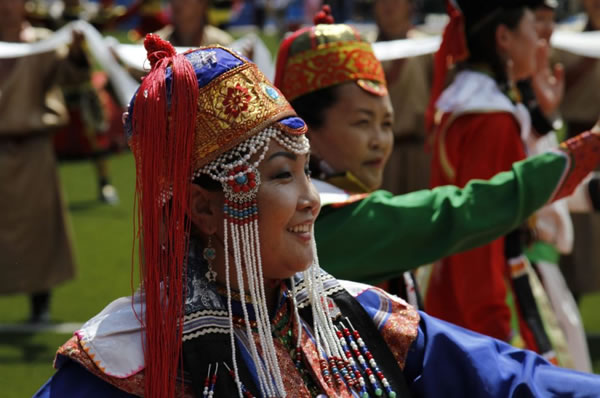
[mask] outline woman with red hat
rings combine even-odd
[[[432,173],[432,186],[451,184],[463,186],[472,180],[489,178],[499,172],[510,170],[515,163],[536,152],[526,141],[532,141],[530,114],[523,104],[515,82],[534,76],[536,69],[536,53],[539,49],[534,16],[530,8],[536,7],[540,1],[458,1],[458,8],[450,7],[451,21],[446,29],[441,47],[436,59],[436,70],[429,124],[434,130]],[[526,247],[537,238],[529,226],[518,227],[515,223],[515,229],[504,237],[478,248],[446,258],[433,266],[425,299],[425,308],[432,314],[462,326],[535,351],[564,366],[573,366],[564,337],[539,279],[525,254]],[[463,60],[452,83],[440,94],[449,65]]]

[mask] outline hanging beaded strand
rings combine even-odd
[[[314,258],[312,267],[304,272],[308,293],[310,298],[314,322],[315,337],[318,353],[323,349],[328,359],[322,358],[319,362],[323,379],[331,386],[333,386],[332,377],[338,387],[344,385],[343,374],[341,369],[345,369],[348,365],[343,356],[343,349],[336,335],[331,313],[327,302],[325,290],[322,278],[323,273],[319,265],[314,234],[311,243]],[[352,387],[348,385],[349,390]]]
[[[211,398],[214,396],[214,391],[216,386],[218,369],[219,364],[217,362],[216,364],[215,371],[211,379],[210,389],[209,389],[208,393],[208,397]]]
[[[364,380],[357,367],[353,357],[341,331],[335,326],[335,331],[339,341],[343,349],[347,364],[342,371],[347,384],[352,388],[354,388],[361,393],[366,392]]]
[[[389,398],[396,398],[397,394],[391,387],[388,381],[379,368],[373,356],[361,337],[359,333],[353,326],[349,319],[346,317],[346,321],[352,330],[351,334],[347,327],[344,331],[344,335],[348,335],[355,355],[360,355],[359,361],[364,368],[364,370],[375,391],[376,396],[382,396],[383,392],[377,383],[376,377],[383,386]],[[358,344],[359,352],[355,345]],[[366,357],[366,362],[364,358],[364,357]]]
[[[293,277],[290,278],[290,282],[292,293],[292,299],[294,315],[298,330],[297,331],[296,351],[294,360],[296,368],[300,369],[302,365],[302,353],[301,349],[302,335],[302,331],[303,327],[301,321],[298,308],[297,299],[296,297],[297,293],[296,285]]]
[[[242,264],[245,263],[248,270],[247,274],[250,286],[252,285],[251,276],[254,269],[252,262],[248,260],[248,253],[255,250],[242,236],[242,229],[257,213],[256,193],[260,180],[257,171],[247,166],[237,166],[228,173],[231,175],[239,175],[233,180],[229,180],[224,184],[225,194],[225,205],[224,210],[227,227],[230,231],[238,286],[241,297],[245,297],[245,284]],[[248,310],[246,304],[242,301],[242,309],[252,357],[257,366],[258,377],[262,395],[273,396],[280,386],[273,385],[272,378],[267,375],[273,374],[277,364],[273,364],[270,352],[273,342],[268,340],[271,335],[264,332],[264,315],[260,309],[260,298],[252,288],[250,294],[256,317],[256,322],[259,340],[263,348],[264,367],[259,355],[257,347],[252,335],[251,325]],[[243,171],[243,175],[238,174]],[[254,182],[254,186],[249,185]]]
[[[250,391],[246,388],[244,384],[240,381],[238,385],[240,390],[241,390],[244,397],[249,398],[255,398]],[[223,364],[226,368],[234,380],[238,380],[238,378],[235,373],[227,364],[228,363],[223,362]]]
[[[209,392],[210,376],[211,368],[212,364],[209,364],[208,370],[204,385],[203,393],[203,397],[207,397]]]

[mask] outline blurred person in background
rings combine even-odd
[[[109,164],[109,157],[111,149],[117,149],[119,138],[123,136],[122,131],[119,127],[121,109],[110,95],[110,89],[105,72],[97,71],[91,75],[89,80],[75,84],[61,85],[69,114],[69,123],[60,129],[54,136],[54,145],[56,153],[59,159],[91,159],[95,169],[98,186],[98,196],[100,201],[112,205],[117,205],[119,200],[116,188],[111,183]],[[108,7],[106,3],[101,5],[84,0],[65,0],[61,2],[55,2],[49,12],[50,25],[57,29],[61,28],[71,21],[84,20],[94,25],[100,29],[110,24]],[[113,11],[110,19],[115,19],[118,15]],[[118,13],[124,13],[123,9]]]
[[[68,122],[68,114],[59,84],[82,82],[89,79],[90,68],[82,49],[82,35],[75,32],[69,51],[65,48],[44,53],[17,58],[0,58],[0,187],[0,265],[3,276],[0,286],[0,294],[26,293],[30,295],[31,305],[30,322],[46,322],[50,320],[50,292],[53,287],[74,277],[75,265],[63,203],[52,143],[52,134]],[[49,37],[50,31],[30,27],[25,20],[24,0],[2,0],[0,4],[0,41],[22,43],[33,42]]]
[[[451,19],[436,59],[434,88],[439,89],[448,69],[447,60],[464,61],[456,66],[458,71],[451,84],[438,97],[438,92],[431,93],[435,111],[429,112],[435,125],[432,170],[432,187],[449,184],[461,186],[475,179],[484,179],[502,171],[510,170],[514,163],[532,155],[546,151],[556,146],[556,140],[552,134],[543,138],[554,138],[554,142],[544,142],[532,131],[530,111],[522,104],[523,98],[516,85],[519,80],[536,79],[540,68],[536,54],[547,47],[538,38],[533,10],[544,5],[544,1],[526,0],[508,2],[479,2],[465,0],[457,2],[460,9],[449,8]],[[553,259],[532,256],[529,252],[536,245],[551,250],[567,250],[573,238],[568,235],[568,210],[564,202],[541,210],[526,225],[518,226],[511,232],[487,245],[446,258],[433,266],[425,298],[425,310],[444,319],[462,326],[541,353],[561,365],[590,370],[587,348],[572,350],[576,345],[565,339],[566,329],[557,322],[557,313],[542,285],[531,261],[550,263]],[[542,234],[541,223],[549,218],[553,223],[548,235]],[[579,347],[585,344],[580,318],[575,320],[578,328]],[[568,309],[573,318],[579,318],[577,307],[573,305]],[[555,222],[556,214],[565,214],[566,223]],[[582,194],[589,200],[592,192],[585,189]],[[583,361],[573,361],[578,354],[585,356]],[[561,69],[557,69],[554,79],[559,80]],[[559,227],[567,229],[561,236],[557,231]],[[563,293],[572,300],[567,290],[563,288]],[[546,58],[542,69],[549,68]]]
[[[577,55],[561,50],[555,50],[553,56],[555,62],[559,62],[564,66],[565,74],[565,89],[564,98],[560,107],[560,113],[566,124],[568,136],[573,136],[580,129],[593,124],[594,114],[600,112],[600,92],[597,88],[600,83],[600,60]],[[574,228],[575,240],[572,254],[561,258],[562,270],[569,286],[576,299],[580,299],[583,295],[600,291],[600,231],[600,214],[572,214]],[[595,31],[600,29],[600,0],[582,0],[587,17],[581,25],[571,24],[563,28],[581,31]]]
[[[585,213],[589,214],[598,209],[586,197],[596,201],[600,200],[597,187],[598,180],[591,174],[581,185],[574,195],[565,200],[546,206],[536,213],[535,219],[530,222],[529,226],[535,237],[527,242],[526,254],[538,273],[546,291],[551,305],[563,332],[576,369],[591,372],[591,363],[582,321],[576,303],[558,266],[560,257],[572,253],[575,239],[570,212]],[[564,95],[564,67],[559,63],[551,64],[550,59],[550,40],[553,33],[555,14],[558,4],[556,0],[545,0],[538,3],[532,10],[535,16],[536,30],[541,41],[536,54],[536,72],[528,79],[522,80],[517,83],[522,102],[530,113],[531,129],[522,131],[522,139],[525,145],[527,156],[531,156],[554,147],[564,138],[565,129],[558,110]]]
[[[211,2],[210,0],[170,0],[171,18],[171,23],[155,33],[162,38],[169,41],[175,46],[192,47],[196,47],[214,44],[218,44],[226,46],[233,42],[232,36],[226,32],[208,23],[208,13]]]
[[[433,54],[382,62],[390,98],[394,112],[393,126],[394,142],[393,149],[385,169],[381,188],[397,195],[428,188],[429,182],[431,157],[425,148],[426,137],[424,116],[429,100],[433,70]],[[375,0],[374,10],[378,31],[377,41],[398,40],[423,36],[412,23],[416,12],[416,0]],[[404,279],[391,279],[385,287],[391,291],[400,291],[404,283]]]
[[[385,172],[382,187],[397,195],[427,188],[429,183],[430,156],[425,150],[425,126],[424,117],[429,99],[433,69],[433,55],[422,56],[382,62],[394,113],[393,129],[394,135],[394,148]],[[375,16],[379,33],[376,41],[398,40],[423,36],[413,25],[413,17],[415,13],[415,0],[375,0]]]

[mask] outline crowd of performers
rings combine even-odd
[[[56,373],[35,397],[326,397],[459,397],[556,396],[589,397],[600,395],[600,376],[594,375],[576,298],[600,287],[597,212],[600,208],[600,178],[593,172],[600,163],[600,126],[596,95],[598,60],[549,49],[557,3],[547,0],[448,1],[449,19],[436,54],[379,62],[370,43],[354,26],[335,23],[327,6],[315,16],[314,24],[287,35],[280,43],[272,84],[251,60],[252,50],[242,54],[228,49],[233,37],[207,22],[207,0],[171,0],[169,23],[158,1],[139,1],[127,10],[102,1],[95,13],[85,13],[79,1],[65,1],[60,11],[34,13],[24,0],[0,1],[0,42],[37,42],[70,20],[82,18],[107,29],[138,12],[143,16],[138,31],[147,53],[147,71],[123,115],[106,74],[96,71],[82,34],[75,30],[69,47],[25,57],[0,59],[0,206],[0,247],[5,274],[0,293],[30,293],[33,323],[48,320],[51,288],[73,277],[75,267],[54,156],[90,156],[97,166],[100,200],[114,204],[119,199],[109,180],[106,154],[112,149],[129,147],[136,161],[136,232],[142,285],[131,296],[118,299],[82,326],[55,354]],[[379,42],[425,35],[410,23],[416,2],[409,0],[374,0]],[[587,0],[585,30],[600,28],[600,3]],[[195,48],[179,54],[173,46]]]

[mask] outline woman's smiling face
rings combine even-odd
[[[308,169],[309,155],[297,155],[287,150],[276,141],[272,140],[265,157],[258,167],[261,179],[257,197],[259,212],[259,230],[261,245],[263,272],[266,279],[284,279],[305,270],[312,264],[314,256],[312,245],[314,223],[320,209],[319,195],[311,181]]]
[[[272,139],[264,158],[258,166],[260,181],[257,193],[259,235],[262,267],[265,280],[279,280],[288,278],[310,267],[314,258],[312,241],[315,220],[320,210],[319,196],[310,179],[308,167],[309,154],[300,155],[294,154]],[[191,210],[192,223],[200,233],[205,243],[211,235],[217,254],[214,264],[220,282],[225,283],[224,222],[224,192],[220,189],[209,189],[193,183]],[[234,264],[232,245],[229,241],[229,263]]]
[[[323,124],[317,128],[310,128],[309,133],[313,153],[323,160],[337,172],[350,172],[357,178],[370,190],[374,190],[380,187],[383,177],[383,172],[392,150],[393,142],[393,109],[388,95],[380,97],[366,92],[353,82],[348,82],[335,87],[337,100],[331,107],[326,110]]]

